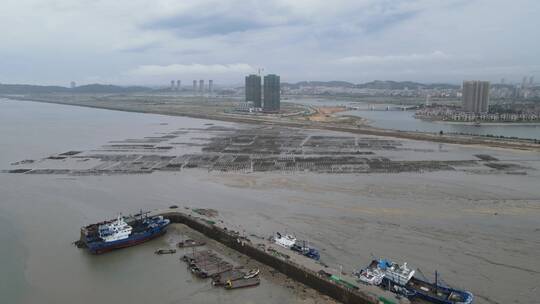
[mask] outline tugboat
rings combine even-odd
[[[160,236],[166,233],[166,228],[171,222],[161,216],[147,217],[148,212],[141,213],[132,217],[126,217],[118,216],[116,219],[89,225],[81,228],[81,235],[80,239],[77,243],[82,247],[86,247],[92,254],[101,254],[113,250],[133,246],[142,243]]]

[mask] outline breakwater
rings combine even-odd
[[[375,295],[369,294],[360,290],[352,289],[329,280],[326,276],[291,261],[282,259],[252,245],[249,241],[244,238],[240,238],[237,234],[228,230],[208,223],[198,218],[179,212],[167,212],[160,214],[174,223],[183,224],[203,234],[208,237],[217,241],[259,262],[269,266],[289,277],[339,301],[346,304],[371,304],[379,303],[380,299]]]

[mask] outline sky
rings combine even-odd
[[[144,0],[2,0],[0,7],[0,83],[20,83],[58,85],[100,83],[124,85],[165,85],[174,79],[188,85],[195,79],[213,79],[216,84],[240,84],[248,73],[279,74],[282,82],[343,80],[358,83],[381,80],[458,83],[465,79],[518,82],[526,75],[540,79],[540,1],[536,0],[325,0],[266,0],[262,1],[240,0]]]

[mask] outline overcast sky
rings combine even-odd
[[[262,1],[236,0],[209,1],[205,0],[2,0],[0,7],[0,82],[67,85],[72,79],[79,84],[94,83],[164,85],[172,79],[181,79],[186,86],[194,79],[212,79],[219,84],[242,83],[244,75],[264,67],[264,73],[281,74],[282,81],[319,80],[343,80],[359,83],[376,79],[458,83],[464,79],[484,79],[498,82],[503,76],[508,81],[519,82],[524,75],[540,77],[540,0],[355,0],[349,1],[331,0],[266,0]]]

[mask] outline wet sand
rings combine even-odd
[[[535,303],[538,293],[540,238],[540,155],[534,152],[419,142],[403,140],[404,144],[427,150],[421,153],[413,151],[383,152],[394,159],[473,159],[475,154],[487,154],[522,167],[527,175],[515,175],[483,165],[454,171],[346,174],[323,174],[311,172],[223,172],[194,169],[146,174],[83,176],[54,175],[0,174],[1,212],[11,219],[20,243],[16,248],[23,258],[25,285],[17,285],[23,295],[22,303],[59,303],[107,301],[142,303],[158,298],[168,303],[178,303],[188,298],[190,303],[203,303],[207,300],[223,303],[256,303],[294,303],[307,300],[280,286],[253,289],[253,294],[227,295],[192,280],[183,273],[183,266],[168,259],[154,259],[153,250],[166,244],[166,239],[96,258],[82,253],[69,244],[78,237],[79,226],[122,212],[164,208],[172,204],[216,209],[225,223],[237,230],[267,236],[277,231],[292,232],[321,249],[322,261],[337,270],[341,264],[345,271],[368,264],[374,254],[418,267],[429,278],[436,269],[447,284],[471,290],[476,295],[477,303]],[[188,125],[202,127],[205,123],[228,124],[189,119],[150,115],[151,119],[142,126],[130,116],[121,124],[129,127],[114,136],[100,134],[99,126],[85,128],[94,142],[90,144],[77,144],[78,133],[54,139],[49,132],[60,125],[44,130],[38,125],[32,129],[36,138],[48,136],[49,144],[30,153],[16,152],[16,145],[27,146],[29,138],[9,137],[10,149],[2,151],[2,168],[8,167],[11,162],[104,145],[110,140],[153,135],[157,132],[169,132]],[[132,295],[133,286],[145,286],[145,292],[135,290]],[[78,119],[82,125],[93,119],[85,119]]]

